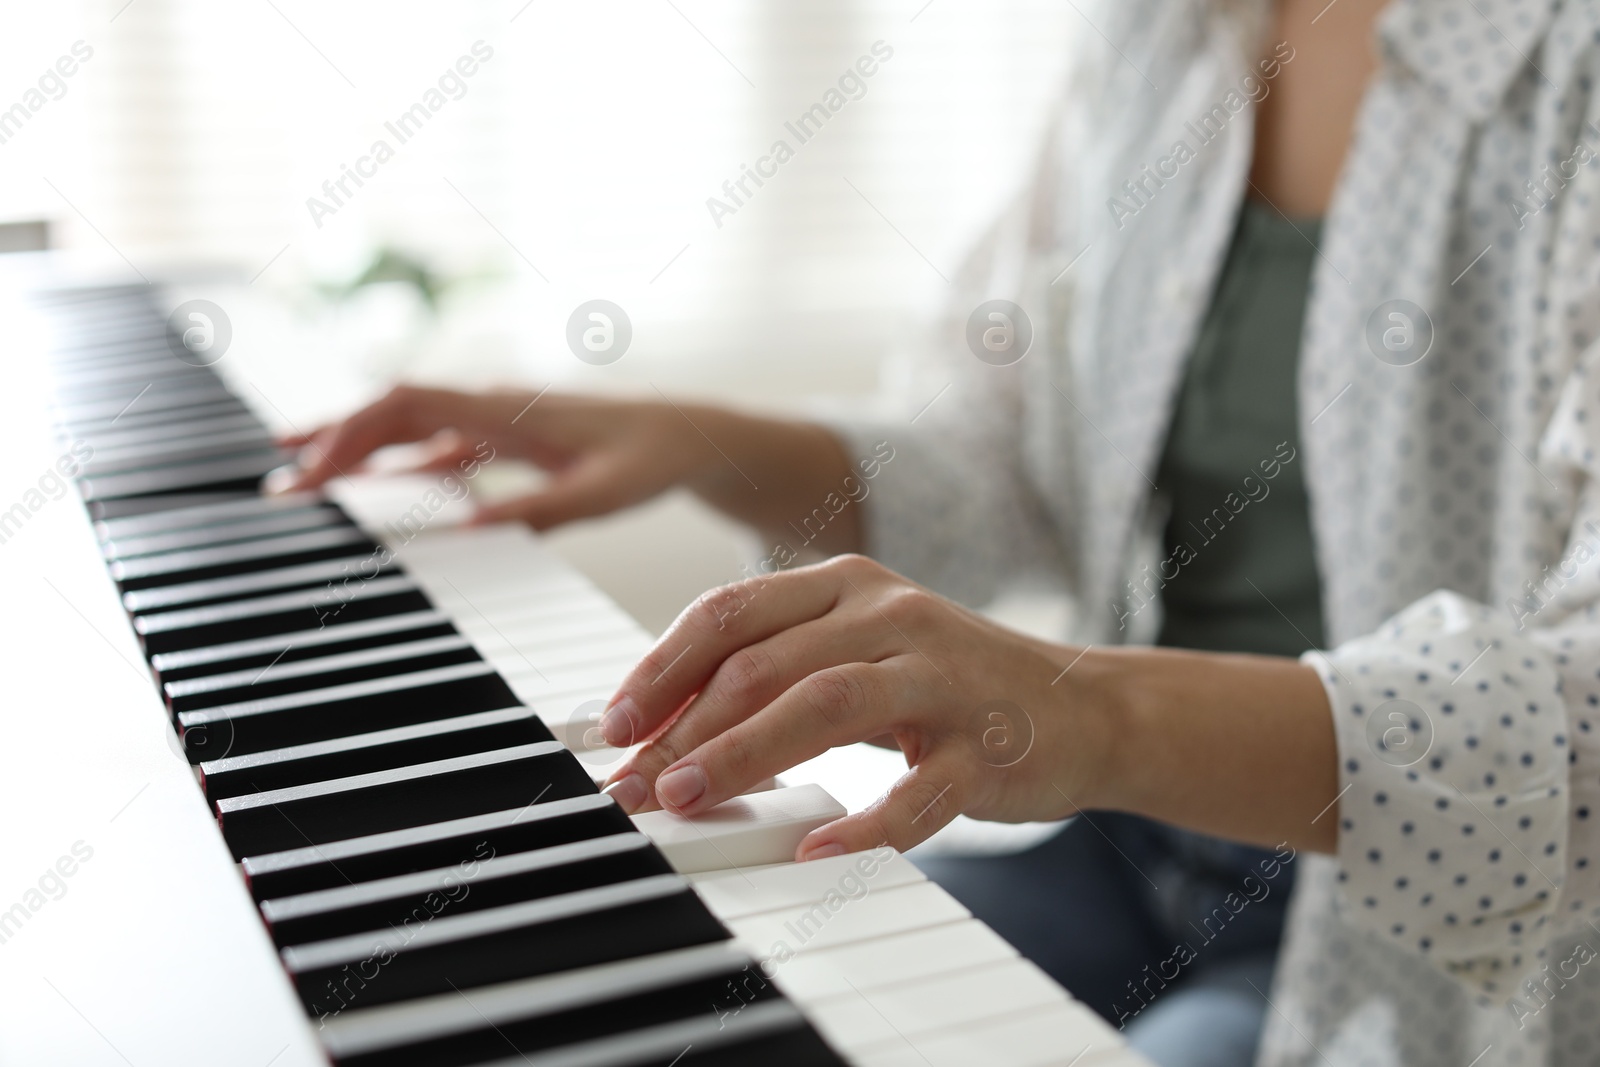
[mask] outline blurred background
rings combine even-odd
[[[235,340],[221,368],[261,395],[265,414],[304,427],[369,398],[399,378],[468,387],[507,383],[718,398],[778,409],[863,402],[877,387],[884,356],[937,307],[964,252],[1001,204],[1024,183],[1077,33],[1092,33],[1073,5],[1033,0],[824,0],[761,4],[728,0],[500,0],[446,4],[365,0],[61,0],[9,7],[0,63],[0,250],[53,247],[126,279],[171,282],[228,310]],[[688,499],[673,498],[555,535],[553,544],[657,632],[700,590],[734,579],[750,544]],[[565,321],[579,303],[598,297],[619,303],[633,320],[633,345],[617,364],[589,367],[564,344]],[[806,144],[786,130],[877,45],[877,70]],[[706,205],[782,137],[795,157],[719,221]],[[383,140],[393,153],[334,199],[327,189]],[[402,142],[390,127],[418,103],[429,111]]]

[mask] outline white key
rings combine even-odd
[[[463,617],[485,617],[498,626],[527,619],[560,622],[563,618],[600,609],[617,610],[607,602],[599,599],[592,588],[574,577],[531,577],[517,572],[518,560],[503,560],[502,565],[506,570],[499,582],[466,589],[455,582],[435,582],[429,586],[429,594],[435,601],[462,606],[461,613]],[[428,565],[400,552],[398,556],[408,568],[427,574]]]
[[[538,704],[533,701],[533,688],[508,682],[519,700],[532,707],[540,719],[558,739],[578,753],[595,753],[589,760],[591,766],[619,764],[618,750],[611,749],[598,732],[598,723],[604,704],[615,691],[615,685],[599,685],[553,694],[540,689]]]
[[[564,663],[587,663],[610,658],[637,657],[650,647],[649,640],[635,628],[610,617],[585,622],[581,621],[566,623],[549,622],[533,628],[493,628],[466,626],[462,631],[469,633],[477,647],[487,655],[506,654],[512,656],[525,655],[535,663],[548,660]]]
[[[855,1067],[970,1067],[974,1064],[1001,1064],[1016,1067],[1150,1067],[1146,1060],[1126,1048],[1116,1031],[1087,1009],[1064,999],[1056,1003],[969,1026],[917,1037],[912,1041],[886,1045],[850,1056]]]
[[[609,687],[614,690],[633,663],[633,658],[623,658],[596,664],[581,664],[568,668],[554,662],[544,663],[519,657],[504,657],[499,665],[507,681],[521,695],[525,689],[529,695],[523,698],[533,702],[538,702],[571,690]]]
[[[971,971],[954,973],[871,991],[858,991],[808,1006],[806,1013],[835,1046],[848,1051],[861,1051],[884,1045],[917,1045],[919,1036],[980,1023],[1006,1015],[1050,1008],[1063,1002],[1062,990],[1031,962],[1016,958]],[[1088,1015],[1088,1009],[1079,1007],[1078,1011]]]
[[[759,871],[719,871],[692,877],[696,890],[711,910],[726,923],[765,913],[787,911],[826,900],[831,892],[849,897],[925,882],[925,875],[899,853],[885,848],[802,863],[791,863]]]
[[[662,810],[633,816],[636,827],[652,839],[676,870],[685,874],[792,861],[800,841],[813,830],[848,814],[845,809],[819,786],[809,784],[732,798],[691,819]]]
[[[777,986],[800,1004],[807,1005],[821,1000],[892,987],[943,974],[962,973],[1018,957],[1015,948],[977,919],[970,919],[798,956],[774,968]]]
[[[614,694],[621,675],[578,680],[577,684],[567,686],[545,684],[536,675],[528,674],[513,678],[504,661],[495,664],[504,676],[507,683],[525,703],[532,704],[537,697],[540,714],[546,721],[566,723],[575,717],[579,708],[592,697],[608,697]]]
[[[531,693],[542,690],[545,694],[602,684],[616,684],[648,648],[631,635],[599,637],[589,646],[576,645],[563,651],[552,651],[548,648],[529,645],[513,647],[502,642],[484,641],[477,635],[468,633],[481,655],[493,662],[508,678],[508,682],[524,680]],[[564,680],[575,676],[579,679],[575,684]]]
[[[736,937],[762,959],[832,948],[868,939],[970,918],[970,913],[935,884],[924,882],[850,898],[843,889],[830,899],[727,922]]]
[[[434,603],[465,621],[477,620],[498,625],[500,620],[519,610],[548,609],[555,618],[562,611],[571,611],[588,603],[592,591],[575,582],[555,584],[517,574],[514,562],[507,561],[505,570],[496,581],[486,577],[475,584],[428,582],[423,577],[426,568],[402,550],[394,554],[396,559],[419,578]]]

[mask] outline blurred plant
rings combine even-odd
[[[465,279],[447,279],[421,260],[394,248],[380,247],[367,267],[358,275],[347,282],[335,284],[321,283],[316,287],[324,298],[334,301],[348,300],[366,287],[378,284],[398,282],[407,284],[414,288],[430,312],[436,314],[440,298],[447,288]]]

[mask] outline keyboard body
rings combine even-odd
[[[394,525],[418,493],[400,483],[345,488],[338,504],[318,498],[258,506],[227,482],[253,480],[276,459],[219,387],[144,355],[154,374],[115,371],[119,314],[144,329],[156,321],[148,293],[83,289],[42,305],[57,335],[26,331],[22,384],[5,399],[6,499],[0,501],[0,578],[10,610],[11,700],[0,770],[0,800],[9,816],[0,868],[0,1063],[594,1063],[1137,1063],[1118,1038],[893,853],[679,876],[595,794],[593,783],[620,755],[596,743],[592,716],[650,637],[523,528],[451,529],[448,514],[415,536]],[[232,606],[324,586],[315,626],[244,629]],[[220,508],[203,521],[126,497],[180,466],[210,464],[200,495],[173,503]],[[216,455],[175,457],[134,429],[192,420]],[[429,672],[446,710],[402,710],[417,684],[385,691],[386,679]],[[48,412],[41,354],[63,340],[93,354],[91,368],[70,351]],[[323,706],[359,717],[330,727]],[[329,572],[335,563],[358,570],[354,584]],[[101,440],[85,466],[75,443]],[[480,798],[527,794],[525,807]],[[431,857],[393,868],[395,854]]]

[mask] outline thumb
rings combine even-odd
[[[881,847],[886,844],[902,853],[919,844],[956,817],[967,802],[970,769],[958,755],[937,755],[910,769],[879,800],[865,810],[811,831],[797,848],[797,859],[802,861]]]

